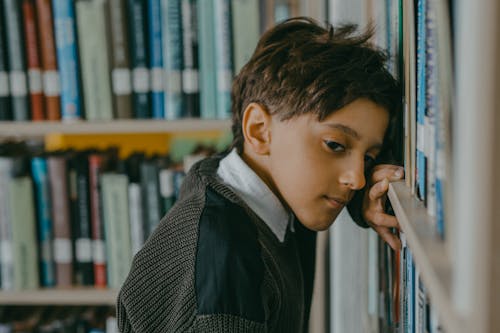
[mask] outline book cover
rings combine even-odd
[[[123,173],[104,172],[100,178],[102,194],[103,212],[103,219],[105,227],[106,237],[106,250],[108,262],[108,287],[116,289],[120,287],[125,279],[129,271],[132,258],[131,251],[131,240],[128,210],[128,177]]]
[[[14,0],[3,0],[3,4],[7,35],[6,33],[8,58],[9,78],[9,85],[10,89],[12,114],[15,121],[25,121],[30,119],[28,92],[28,88],[26,74],[26,65],[24,47],[25,43],[23,33],[22,21],[21,2]]]
[[[36,207],[36,212],[38,224],[38,232],[40,259],[41,279],[41,286],[48,287],[56,285],[56,279],[54,253],[53,245],[54,237],[54,230],[51,212],[51,195],[49,178],[46,158],[43,156],[36,156],[31,159],[31,168],[35,191]]]
[[[11,211],[12,231],[12,248],[14,263],[13,277],[14,279],[14,290],[24,290],[35,289],[39,287],[38,274],[38,257],[36,231],[36,222],[34,210],[33,191],[33,186],[31,178],[27,175],[19,177],[12,178],[9,186]]]
[[[53,0],[52,4],[54,23],[55,42],[58,68],[60,74],[61,94],[61,115],[62,119],[68,121],[80,119],[83,117],[81,96],[79,82],[81,73],[80,72],[77,45],[77,34],[75,28],[75,13],[73,1],[59,0]]]
[[[130,67],[129,42],[128,38],[125,2],[121,0],[107,0],[108,8],[107,13],[108,17],[107,21],[108,32],[110,43],[111,64],[112,88],[114,100],[114,118],[121,119],[127,119],[132,118],[132,85]]]
[[[84,151],[79,151],[69,158],[68,163],[70,209],[72,218],[72,236],[74,251],[74,266],[75,284],[87,286],[94,284],[93,277],[92,239],[90,217],[89,171],[88,158],[88,152]]]
[[[146,2],[142,0],[128,0],[128,10],[129,42],[132,72],[133,104],[134,118],[151,118],[150,102],[149,98],[150,90],[150,76],[148,58],[148,38],[146,24],[147,11],[146,8]]]
[[[199,54],[197,4],[197,0],[181,0],[182,28],[182,43],[183,49],[182,54],[183,58],[182,81],[183,103],[186,117],[200,117],[200,102],[199,67]]]
[[[1,289],[6,290],[12,290],[14,287],[13,274],[13,261],[11,241],[12,241],[12,230],[11,211],[9,188],[9,184],[11,180],[14,166],[13,158],[8,156],[0,156],[0,265]]]
[[[233,51],[232,35],[231,0],[214,0],[214,20],[215,24],[214,28],[215,40],[216,90],[216,106],[217,108],[216,115],[218,119],[229,119],[231,116],[231,91],[233,75],[233,58],[232,49]]]
[[[138,252],[145,242],[144,221],[143,200],[141,185],[141,176],[140,167],[144,159],[144,155],[140,153],[134,153],[127,158],[125,162],[126,164],[126,171],[129,181],[128,189],[129,209],[129,216],[131,236],[131,243],[132,255],[134,255]]]
[[[164,78],[163,67],[164,63],[163,42],[163,37],[164,35],[162,30],[163,12],[161,6],[161,0],[148,0],[147,6],[148,11],[147,24],[148,22],[149,42],[149,54],[151,89],[151,100],[152,118],[157,119],[165,119],[165,89]]]
[[[0,5],[0,120],[11,120],[12,118],[10,104],[10,91],[8,75],[8,64],[7,53],[6,28],[3,7],[4,6]]]
[[[216,94],[217,96],[216,83],[216,68],[215,51],[214,10],[214,5],[213,1],[200,1],[197,5],[198,29],[199,56],[200,102],[200,112],[201,118],[208,119],[216,119],[217,115]]]
[[[259,4],[258,0],[232,0],[232,29],[233,27],[232,41],[234,52],[234,73],[238,73],[243,66],[247,63],[254,51],[260,37],[259,24]]]
[[[22,0],[22,9],[24,29],[25,42],[27,63],[28,77],[29,96],[31,112],[31,120],[36,121],[45,120],[45,115],[43,101],[43,93],[41,65],[38,41],[34,0]]]
[[[51,209],[53,226],[54,246],[54,256],[56,275],[56,286],[61,287],[67,287],[73,285],[73,252],[71,234],[71,223],[69,201],[68,197],[69,193],[66,154],[61,152],[52,154],[47,157],[47,162],[48,174],[51,192]]]
[[[61,117],[60,102],[60,80],[56,56],[56,50],[53,23],[53,18],[51,4],[51,0],[36,0],[36,8],[37,24],[41,61],[43,86],[44,106],[47,120],[59,120]]]
[[[85,118],[90,121],[101,120],[110,120],[113,116],[111,89],[111,84],[108,48],[108,41],[106,37],[105,16],[105,10],[106,8],[104,0],[77,0],[76,5],[77,32],[80,56],[82,76],[82,87],[85,109]]]
[[[166,106],[165,118],[173,120],[183,117],[182,90],[183,51],[183,46],[181,4],[181,0],[162,0],[163,26],[163,34],[164,66],[166,82],[165,83],[165,108]]]

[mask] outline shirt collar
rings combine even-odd
[[[224,183],[234,190],[243,200],[268,226],[281,243],[284,241],[285,235],[289,223],[293,232],[293,215],[288,212],[276,196],[256,173],[244,162],[234,148],[228,155],[221,160],[216,174],[221,178]]]

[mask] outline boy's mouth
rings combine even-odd
[[[324,197],[330,206],[336,209],[339,209],[345,206],[347,202],[347,200],[339,197],[332,197],[325,195]]]

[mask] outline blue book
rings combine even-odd
[[[146,20],[146,2],[142,0],[129,0],[127,8],[128,14],[128,21],[130,44],[129,42],[132,71],[133,105],[133,113],[135,118],[150,118],[151,116],[149,95],[150,91],[150,76],[148,60],[148,50]]]
[[[214,0],[215,45],[216,85],[216,95],[217,119],[229,119],[231,116],[231,89],[233,76],[232,35],[232,27],[231,0]]]
[[[151,99],[152,117],[156,119],[161,119],[165,118],[164,97],[163,63],[162,26],[162,13],[160,0],[148,0],[148,15],[149,41],[149,56],[151,80]]]
[[[165,95],[166,115],[166,119],[178,119],[184,116],[183,108],[182,83],[183,57],[183,46],[181,4],[181,0],[162,0],[163,23],[164,41],[163,47],[164,47],[165,62],[164,67],[165,71],[166,83]]]
[[[31,161],[31,168],[35,191],[35,197],[36,213],[38,224],[38,231],[40,259],[41,277],[41,285],[45,287],[55,286],[56,282],[55,267],[55,262],[52,244],[53,244],[53,223],[51,215],[51,196],[47,162],[45,157],[33,157]]]
[[[199,56],[200,94],[200,112],[201,118],[210,119],[214,119],[217,117],[216,94],[217,94],[216,83],[215,45],[214,24],[214,5],[213,1],[200,1],[197,8],[199,40],[198,38],[199,48]]]
[[[417,133],[416,165],[417,171],[416,178],[417,194],[419,198],[425,202],[426,200],[426,169],[425,146],[425,119],[426,97],[426,73],[425,68],[426,60],[426,37],[425,12],[426,0],[418,0],[417,3],[417,81]]]
[[[52,0],[54,23],[54,29],[58,69],[60,73],[61,95],[61,116],[63,120],[73,120],[82,118],[81,95],[79,87],[80,78],[79,80],[80,73],[77,46],[77,40],[75,26],[75,13],[73,1],[65,0]]]

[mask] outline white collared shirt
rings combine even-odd
[[[240,196],[247,205],[251,209],[266,223],[280,242],[284,241],[288,225],[290,224],[291,229],[293,232],[293,214],[288,212],[276,196],[259,176],[244,162],[234,148],[228,155],[221,160],[216,174],[221,178],[223,182],[233,190],[236,194]]]

